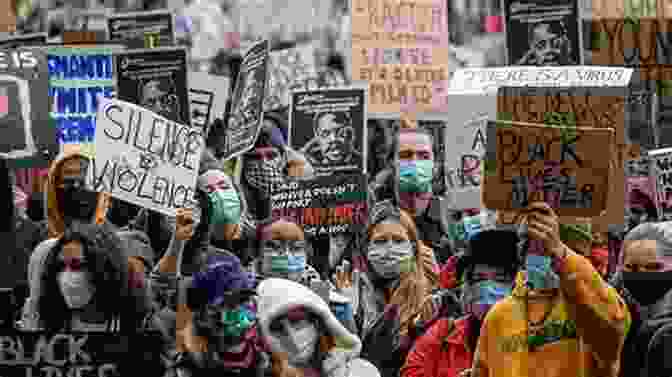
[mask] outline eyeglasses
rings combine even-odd
[[[262,241],[261,248],[262,253],[279,253],[283,252],[292,253],[300,253],[305,252],[306,248],[306,241],[290,240],[283,241],[277,240],[270,240],[266,241]]]

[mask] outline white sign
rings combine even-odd
[[[105,99],[99,103],[95,136],[95,147],[96,155],[92,177],[95,190],[110,193],[113,197],[174,217],[178,208],[198,209],[198,204],[195,194],[195,188],[204,141],[203,133],[200,128],[176,123],[137,105],[115,99]]]
[[[208,128],[216,118],[224,119],[224,113],[226,109],[226,102],[229,96],[230,88],[230,81],[229,77],[212,75],[205,72],[189,72],[188,82],[190,87],[189,94],[191,117],[192,126],[196,127],[200,127],[204,130],[206,135]]]
[[[465,68],[457,70],[450,81],[449,91],[496,91],[499,87],[508,86],[564,87],[568,86],[591,87],[599,86],[618,87],[628,86],[633,72],[632,68],[596,66],[546,67],[523,66],[510,66],[506,67],[484,68]]]

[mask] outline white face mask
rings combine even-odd
[[[304,320],[292,322],[284,318],[281,322],[284,329],[282,332],[274,332],[273,336],[277,339],[280,346],[288,355],[288,360],[291,366],[296,366],[305,365],[310,362],[316,350],[317,345],[319,341],[319,332],[316,324],[309,320]]]
[[[413,254],[412,244],[410,241],[396,242],[379,242],[373,241],[369,244],[367,258],[373,269],[381,278],[388,279],[396,278],[400,276],[402,272],[408,272]]]
[[[67,306],[72,309],[81,309],[91,301],[95,290],[88,277],[86,272],[76,271],[64,271],[59,273],[57,278],[60,290],[65,300]]]

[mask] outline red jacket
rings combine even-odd
[[[417,339],[412,349],[408,355],[404,366],[401,371],[401,377],[457,377],[463,370],[471,368],[473,353],[466,347],[467,334],[469,330],[467,317],[463,317],[455,321],[451,319],[441,319],[432,325],[427,332]]]

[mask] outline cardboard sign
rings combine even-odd
[[[537,67],[530,66],[526,67],[460,68],[453,75],[450,82],[450,91],[463,92],[467,91],[484,92],[496,92],[498,88],[507,86],[566,87],[600,87],[604,86],[611,87],[626,87],[630,82],[633,72],[632,68],[597,66],[551,67]]]
[[[271,215],[273,219],[285,218],[302,226],[306,234],[312,236],[330,234],[358,232],[365,226],[368,219],[366,176],[361,174],[337,174],[308,180],[291,182],[274,188],[270,203]]]
[[[68,30],[63,31],[62,40],[64,44],[91,44],[95,45],[98,42],[104,40],[104,35],[97,31],[90,31]]]
[[[175,122],[182,124],[190,124],[190,115],[188,89],[187,53],[184,48],[167,48],[128,50],[115,56],[115,68],[117,73],[118,85],[117,98],[131,103],[135,103]]]
[[[254,146],[263,122],[262,104],[267,85],[269,58],[269,41],[260,41],[251,47],[246,53],[242,62],[231,102],[232,111],[227,125],[226,142],[222,159],[226,160],[244,153]]]
[[[33,46],[41,46],[47,43],[47,36],[48,36],[46,32],[39,33],[23,34],[17,35],[13,35],[7,38],[3,38],[0,42],[0,48],[6,49],[22,47]]]
[[[139,106],[119,100],[112,99],[103,101],[99,107],[95,141],[96,155],[93,174],[94,191],[109,192],[113,197],[174,217],[178,208],[196,208],[198,204],[195,194],[195,188],[201,156],[204,146],[203,131],[199,128],[174,122]]]
[[[546,66],[551,65],[572,66],[582,64],[583,49],[578,4],[578,0],[503,0],[507,53],[507,65],[526,66]]]
[[[482,208],[481,192],[483,159],[487,149],[487,121],[496,119],[497,103],[497,96],[492,94],[485,95],[479,94],[462,94],[452,93],[448,95],[449,107],[449,115],[446,120],[445,136],[448,147],[445,152],[446,168],[446,182],[450,206],[452,209],[461,210],[473,208]]]
[[[366,88],[345,88],[292,92],[290,104],[289,145],[294,149],[304,154],[308,161],[319,176],[349,172],[366,172],[366,136]]]
[[[15,32],[17,28],[17,12],[16,1],[12,0],[13,1],[4,1],[0,7],[0,32]]]
[[[106,45],[97,47],[51,46],[47,48],[49,68],[49,93],[51,117],[54,121],[57,132],[57,138],[63,149],[72,144],[79,145],[93,157],[93,141],[95,134],[99,98],[111,98],[116,89],[113,67],[113,53],[123,51],[123,46]]]
[[[291,92],[295,90],[310,90],[308,81],[318,76],[315,47],[312,43],[309,43],[285,49],[277,50],[270,52],[268,87],[263,101],[264,111],[268,111],[279,108],[288,106]]]
[[[223,119],[230,88],[230,81],[229,77],[211,75],[205,72],[193,72],[189,71],[189,83],[190,87],[189,91],[191,118],[191,125],[203,129],[204,135],[208,134],[210,126],[215,119]]]
[[[0,137],[2,141],[0,145],[0,156],[11,160],[9,166],[34,167],[47,167],[58,152],[58,147],[55,130],[51,127],[47,110],[48,102],[48,83],[49,79],[46,52],[38,50],[18,48],[14,49],[0,50]]]
[[[533,200],[544,200],[553,208],[559,216],[582,217],[598,217],[607,207],[607,192],[610,182],[610,169],[614,132],[610,129],[588,128],[576,128],[570,133],[566,127],[513,122],[491,121],[488,125],[488,139],[487,160],[484,178],[483,195],[484,204],[488,209],[501,210],[522,210]]]
[[[129,48],[139,49],[144,48],[169,47],[175,45],[175,24],[173,12],[168,11],[151,11],[147,12],[135,12],[111,15],[106,19],[107,36],[110,41],[114,41],[123,42]]]
[[[407,108],[414,112],[443,112],[448,108],[445,98],[451,67],[450,61],[447,3],[441,0],[414,0],[402,2],[387,0],[376,0],[372,1],[354,0],[351,5],[352,39],[352,81],[365,81],[369,83],[369,112],[376,114],[387,114],[400,112],[400,108]]]
[[[117,377],[133,375],[137,370],[137,365],[143,365],[143,376],[159,377],[166,371],[161,362],[162,344],[161,335],[157,332],[142,332],[130,336],[111,332],[76,332],[49,334],[45,332],[3,331],[0,335],[0,344],[4,344],[0,351],[0,375],[8,377],[45,376],[94,376]]]
[[[665,148],[649,152],[649,156],[653,159],[652,165],[654,173],[656,185],[658,212],[660,220],[667,221],[672,220],[672,148]]]

